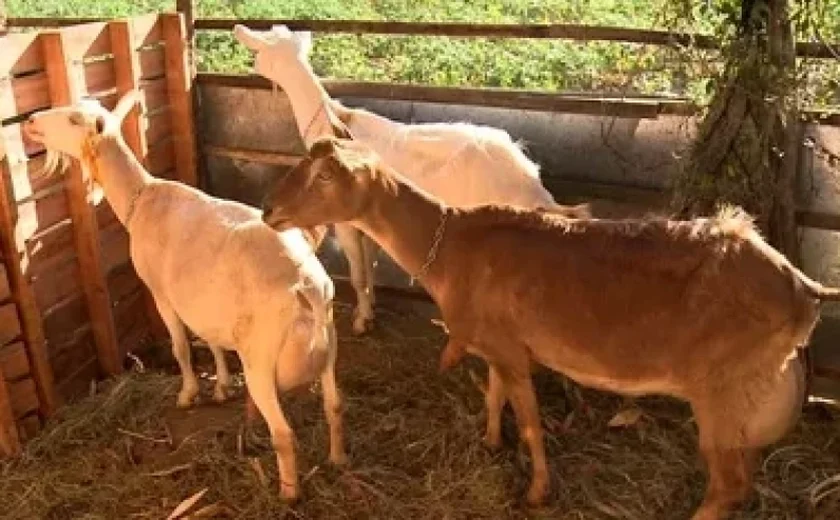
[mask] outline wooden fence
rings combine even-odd
[[[0,179],[0,238],[2,249],[0,293],[0,452],[13,453],[19,449],[21,440],[33,434],[61,401],[80,392],[95,376],[120,373],[125,353],[135,349],[159,320],[148,293],[138,279],[128,256],[128,235],[98,190],[92,191],[85,172],[75,164],[62,175],[44,176],[39,173],[45,161],[45,150],[22,135],[21,122],[37,110],[70,104],[83,97],[94,97],[112,109],[120,94],[136,88],[141,92],[142,104],[127,117],[123,134],[137,156],[152,174],[196,185],[195,149],[191,101],[193,76],[188,65],[187,29],[179,14],[161,14],[107,22],[97,22],[38,32],[12,33],[0,38],[0,117],[2,124],[0,143],[5,151]]]

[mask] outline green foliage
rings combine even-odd
[[[721,70],[718,52],[601,42],[588,43],[564,41],[389,36],[372,35],[316,34],[311,61],[321,77],[447,85],[482,86],[551,90],[593,91],[616,94],[683,95],[705,103]],[[727,39],[740,15],[740,0],[283,0],[197,0],[198,16],[245,18],[252,17],[472,22],[477,23],[573,23],[700,32]],[[7,0],[9,16],[95,16],[114,17],[174,9],[175,0],[102,0],[95,2],[76,0]],[[204,31],[198,33],[199,69],[204,71],[249,72],[253,58],[229,33]],[[799,37],[815,41],[840,39],[840,2],[810,0],[796,3],[809,5],[797,19]],[[804,93],[818,104],[840,103],[840,63],[823,60],[803,64]]]

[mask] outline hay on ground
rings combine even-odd
[[[654,398],[637,401],[641,412],[621,415],[629,425],[610,428],[607,423],[627,404],[621,397],[565,386],[557,376],[543,371],[536,375],[553,486],[547,507],[531,511],[522,504],[530,465],[518,444],[512,413],[505,411],[504,449],[492,454],[480,442],[484,426],[483,399],[468,371],[484,376],[484,367],[473,360],[443,376],[437,372],[437,358],[444,339],[440,330],[430,323],[428,310],[406,302],[388,300],[377,329],[366,338],[353,338],[349,332],[349,307],[340,307],[339,383],[345,395],[347,440],[351,464],[339,470],[327,464],[327,433],[318,392],[305,391],[284,397],[284,409],[297,435],[304,500],[291,510],[278,499],[276,465],[264,425],[260,425],[242,449],[240,433],[244,415],[241,395],[221,406],[209,402],[187,411],[174,408],[180,379],[171,372],[149,369],[102,384],[99,393],[65,408],[41,435],[28,444],[22,459],[0,463],[0,517],[12,519],[164,519],[190,496],[196,501],[184,518],[345,518],[480,519],[484,518],[637,519],[686,519],[701,499],[705,481],[695,446],[696,437],[687,407],[670,399]],[[751,499],[736,519],[840,519],[840,427],[828,409],[811,404],[796,429],[784,442],[768,449]],[[209,396],[211,382],[203,381],[203,396]]]

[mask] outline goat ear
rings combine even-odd
[[[265,46],[265,42],[261,36],[256,32],[240,24],[236,24],[233,29],[234,36],[241,44],[253,51],[261,51]]]
[[[334,138],[331,140],[332,146],[332,152],[331,156],[340,167],[353,175],[360,171],[372,171],[377,161],[377,156],[368,147],[360,146],[357,142],[346,140],[339,140]]]
[[[299,55],[304,57],[308,57],[310,53],[312,46],[312,35],[311,31],[299,31],[292,34],[297,46]]]
[[[120,99],[112,113],[115,117],[117,121],[121,123],[130,111],[134,108],[135,104],[139,102],[140,97],[139,93],[136,89],[132,89],[124,94]]]

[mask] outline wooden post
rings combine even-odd
[[[194,0],[176,0],[176,10],[183,15],[184,22],[186,30],[186,40],[190,52],[189,61],[189,66],[190,72],[194,77],[196,69],[194,50],[195,48],[195,7]]]
[[[115,375],[122,372],[122,361],[112,314],[109,294],[103,270],[103,264],[100,253],[99,233],[95,210],[88,187],[87,173],[75,160],[66,173],[66,190],[69,212],[74,225],[74,238],[82,279],[82,284],[89,312],[100,367],[106,375]],[[73,68],[72,57],[66,55],[63,34],[59,32],[43,32],[41,36],[52,106],[64,106],[77,102],[81,94]]]
[[[192,186],[198,186],[198,173],[197,168],[195,130],[193,118],[193,96],[194,76],[189,65],[189,49],[184,18],[179,14],[161,14],[161,20],[163,36],[165,43],[166,75],[174,144],[177,180]]]
[[[53,414],[59,402],[55,387],[54,376],[47,352],[41,313],[37,303],[33,289],[26,277],[21,265],[21,257],[16,236],[17,211],[13,189],[10,183],[11,173],[8,169],[11,156],[0,159],[0,249],[5,260],[6,270],[11,288],[13,298],[16,302],[23,333],[30,370],[35,380],[39,403],[40,417],[45,418]],[[9,88],[2,95],[13,96]],[[0,147],[8,151],[4,143],[0,143]]]
[[[6,382],[0,370],[0,457],[5,456],[13,456],[20,453],[21,446],[16,423],[12,408],[8,390]]]
[[[139,55],[135,46],[135,37],[131,22],[126,20],[109,22],[109,27],[111,43],[114,60],[117,93],[119,97],[127,92],[140,88],[140,70]],[[138,103],[126,117],[123,123],[122,130],[125,141],[130,147],[141,164],[147,167],[148,144],[146,134],[146,127],[147,121],[142,117],[141,107]],[[158,312],[154,301],[147,287],[143,287],[144,297],[152,336],[157,340],[162,340],[168,338],[168,332]]]

